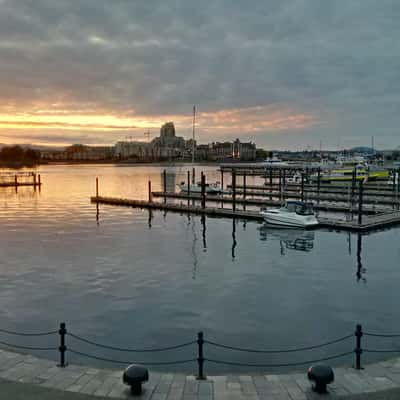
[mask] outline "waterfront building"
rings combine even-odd
[[[176,136],[175,128],[173,122],[167,122],[161,127],[160,132],[160,136],[153,139],[150,144],[156,157],[161,159],[168,158],[168,159],[175,158],[183,158],[185,153],[187,146],[185,139],[181,137]]]
[[[224,142],[215,142],[205,145],[201,145],[197,146],[196,153],[198,159],[203,160],[216,161],[231,160],[248,161],[252,161],[256,160],[256,145],[251,142],[241,142],[238,138],[233,142],[226,141]]]
[[[89,146],[78,144],[74,144],[74,145],[67,147],[63,150],[50,150],[41,151],[41,157],[43,160],[60,161],[99,161],[112,159],[114,155],[114,146]]]
[[[149,148],[149,144],[145,142],[135,141],[120,141],[115,144],[114,150],[114,154],[117,159],[139,158],[140,159],[150,156],[151,152]]]

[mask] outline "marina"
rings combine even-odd
[[[394,184],[394,190],[390,195],[386,192],[382,195],[375,187],[364,187],[364,181],[357,181],[355,172],[351,185],[339,191],[337,185],[332,192],[325,186],[321,189],[321,182],[319,178],[315,185],[305,184],[305,174],[301,172],[301,185],[292,186],[291,191],[285,191],[285,183],[284,179],[288,166],[261,167],[239,166],[229,166],[231,184],[224,190],[224,166],[221,166],[221,182],[208,184],[206,176],[201,170],[201,179],[199,183],[195,183],[195,170],[186,172],[187,181],[179,183],[180,192],[167,192],[167,173],[165,168],[162,173],[163,192],[152,191],[152,183],[148,180],[148,201],[130,199],[103,197],[99,196],[99,181],[96,177],[96,196],[91,197],[91,201],[100,204],[117,205],[205,215],[233,218],[256,219],[263,220],[266,212],[253,209],[260,206],[262,210],[267,206],[283,207],[289,200],[316,201],[312,205],[314,209],[334,212],[351,213],[350,217],[345,220],[323,216],[319,218],[319,226],[324,228],[365,232],[388,227],[400,223],[400,212],[395,212],[400,209],[399,192],[399,186]],[[257,174],[262,177],[278,171],[278,190],[274,190],[273,178],[270,180],[271,186],[267,188],[257,185],[250,185],[251,190],[247,191],[246,177],[243,168],[248,172],[253,167],[253,172],[250,176]],[[167,199],[178,199],[187,201],[187,205],[181,201],[179,204],[167,202]],[[221,207],[208,207],[206,202],[219,203]],[[238,191],[237,180],[239,175],[242,174],[242,184]],[[162,198],[164,202],[153,202],[154,197]],[[231,204],[233,208],[227,209],[222,206],[227,203]],[[244,210],[238,210],[237,205],[242,205]],[[277,211],[271,210],[271,218]],[[363,217],[364,213],[373,215],[368,217]],[[299,171],[299,165],[292,167]],[[342,194],[347,190],[347,196]],[[252,210],[245,209],[252,206]],[[201,204],[196,206],[196,201]],[[269,196],[269,200],[264,199]]]

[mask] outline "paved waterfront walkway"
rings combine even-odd
[[[143,394],[138,397],[131,396],[128,388],[121,381],[121,370],[101,369],[73,365],[59,369],[54,361],[40,359],[30,355],[26,355],[0,350],[0,399],[33,400],[40,399],[81,400],[137,398],[143,400],[287,400],[331,399],[342,398],[356,400],[365,399],[369,400],[400,399],[400,358],[369,365],[363,370],[358,371],[351,368],[335,368],[335,383],[330,386],[330,394],[321,396],[310,391],[311,386],[306,377],[305,368],[303,372],[281,375],[244,375],[210,376],[205,381],[197,381],[194,376],[179,374],[157,373],[151,372],[149,381],[144,386]]]

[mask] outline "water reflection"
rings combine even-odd
[[[164,191],[171,192],[175,191],[176,186],[177,182],[177,175],[181,175],[183,173],[180,167],[178,171],[175,170],[177,169],[169,168],[164,170],[161,172],[161,176],[162,188]],[[165,170],[165,179],[164,176],[164,172]]]
[[[356,271],[357,282],[361,281],[365,283],[366,283],[366,279],[364,275],[366,273],[366,269],[363,267],[362,262],[362,234],[358,232],[357,237],[357,273]]]
[[[258,228],[260,233],[260,240],[264,241],[271,240],[278,240],[280,243],[281,255],[285,255],[285,249],[294,250],[305,252],[310,252],[314,248],[314,244],[315,234],[313,231],[308,231],[300,229],[296,229],[274,228],[267,224],[265,224]]]
[[[99,203],[96,202],[96,221],[98,227],[100,225],[99,218]]]
[[[235,250],[237,245],[236,236],[236,221],[234,217],[232,220],[232,252],[231,250],[232,260],[236,259],[235,258]]]
[[[202,231],[203,247],[203,251],[206,252],[207,250],[206,233],[206,216],[204,215],[202,215],[201,218]]]

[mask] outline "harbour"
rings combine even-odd
[[[370,330],[392,332],[400,329],[391,306],[393,300],[390,287],[396,284],[398,226],[388,224],[390,207],[363,205],[362,224],[375,223],[374,229],[358,227],[358,206],[355,200],[353,220],[346,221],[346,210],[328,211],[318,210],[321,226],[311,230],[272,228],[259,217],[260,204],[242,204],[242,188],[235,196],[236,206],[233,214],[232,194],[222,194],[227,200],[222,207],[221,198],[206,194],[206,207],[202,208],[201,193],[179,194],[179,185],[192,167],[86,165],[82,166],[42,166],[35,171],[47,181],[40,192],[24,186],[16,192],[11,188],[2,188],[1,238],[3,259],[3,278],[0,282],[1,299],[12,313],[3,316],[3,328],[18,331],[53,330],[54,321],[67,320],[69,327],[94,341],[115,346],[146,348],[158,347],[156,343],[181,343],[194,336],[201,329],[209,340],[237,345],[244,336],[257,348],[282,348],[318,342],[323,338],[339,337],[360,321]],[[216,166],[195,165],[196,176],[201,177],[202,170],[208,182],[216,182],[221,176]],[[109,364],[68,353],[68,361],[104,367]],[[207,363],[207,373],[232,373],[232,367]],[[262,364],[260,358],[236,354],[231,362]],[[337,345],[325,352],[322,348],[315,356],[321,358],[346,350]],[[70,339],[69,346],[77,351],[90,354],[91,349]],[[264,180],[247,176],[247,186],[263,186]],[[169,371],[192,371],[183,365],[167,367]],[[257,373],[257,368],[235,367],[235,371]],[[164,181],[167,194],[175,192],[183,198],[164,198]],[[385,355],[371,354],[368,362],[383,360]],[[284,361],[271,354],[267,363],[276,364]],[[113,357],[103,349],[96,354],[104,359]],[[280,197],[274,195],[270,206],[279,207]],[[150,354],[143,354],[139,361],[154,362]],[[159,361],[166,362],[175,360],[168,354],[163,354]],[[231,176],[225,175],[225,191],[232,184]],[[373,219],[380,217],[382,209],[387,208],[384,222]],[[95,176],[99,176],[98,199],[95,194]],[[331,206],[348,207],[349,203],[331,202]],[[333,295],[339,288],[343,294],[339,302]],[[322,313],[326,322],[322,332],[319,323]],[[30,346],[34,344],[16,339],[13,343]],[[329,225],[331,219],[337,219],[336,228]],[[378,322],[371,316],[381,313],[382,317]],[[391,209],[391,217],[398,218],[396,209]],[[271,372],[291,372],[288,367]],[[269,202],[269,188],[267,196],[257,200]],[[333,365],[342,365],[342,360],[332,360]],[[245,201],[253,200],[248,189]],[[217,350],[215,359],[225,359]],[[291,362],[302,362],[295,354]],[[276,304],[280,307],[269,307],[265,304]],[[21,311],[28,315],[21,320]],[[190,355],[183,351],[182,358]]]

